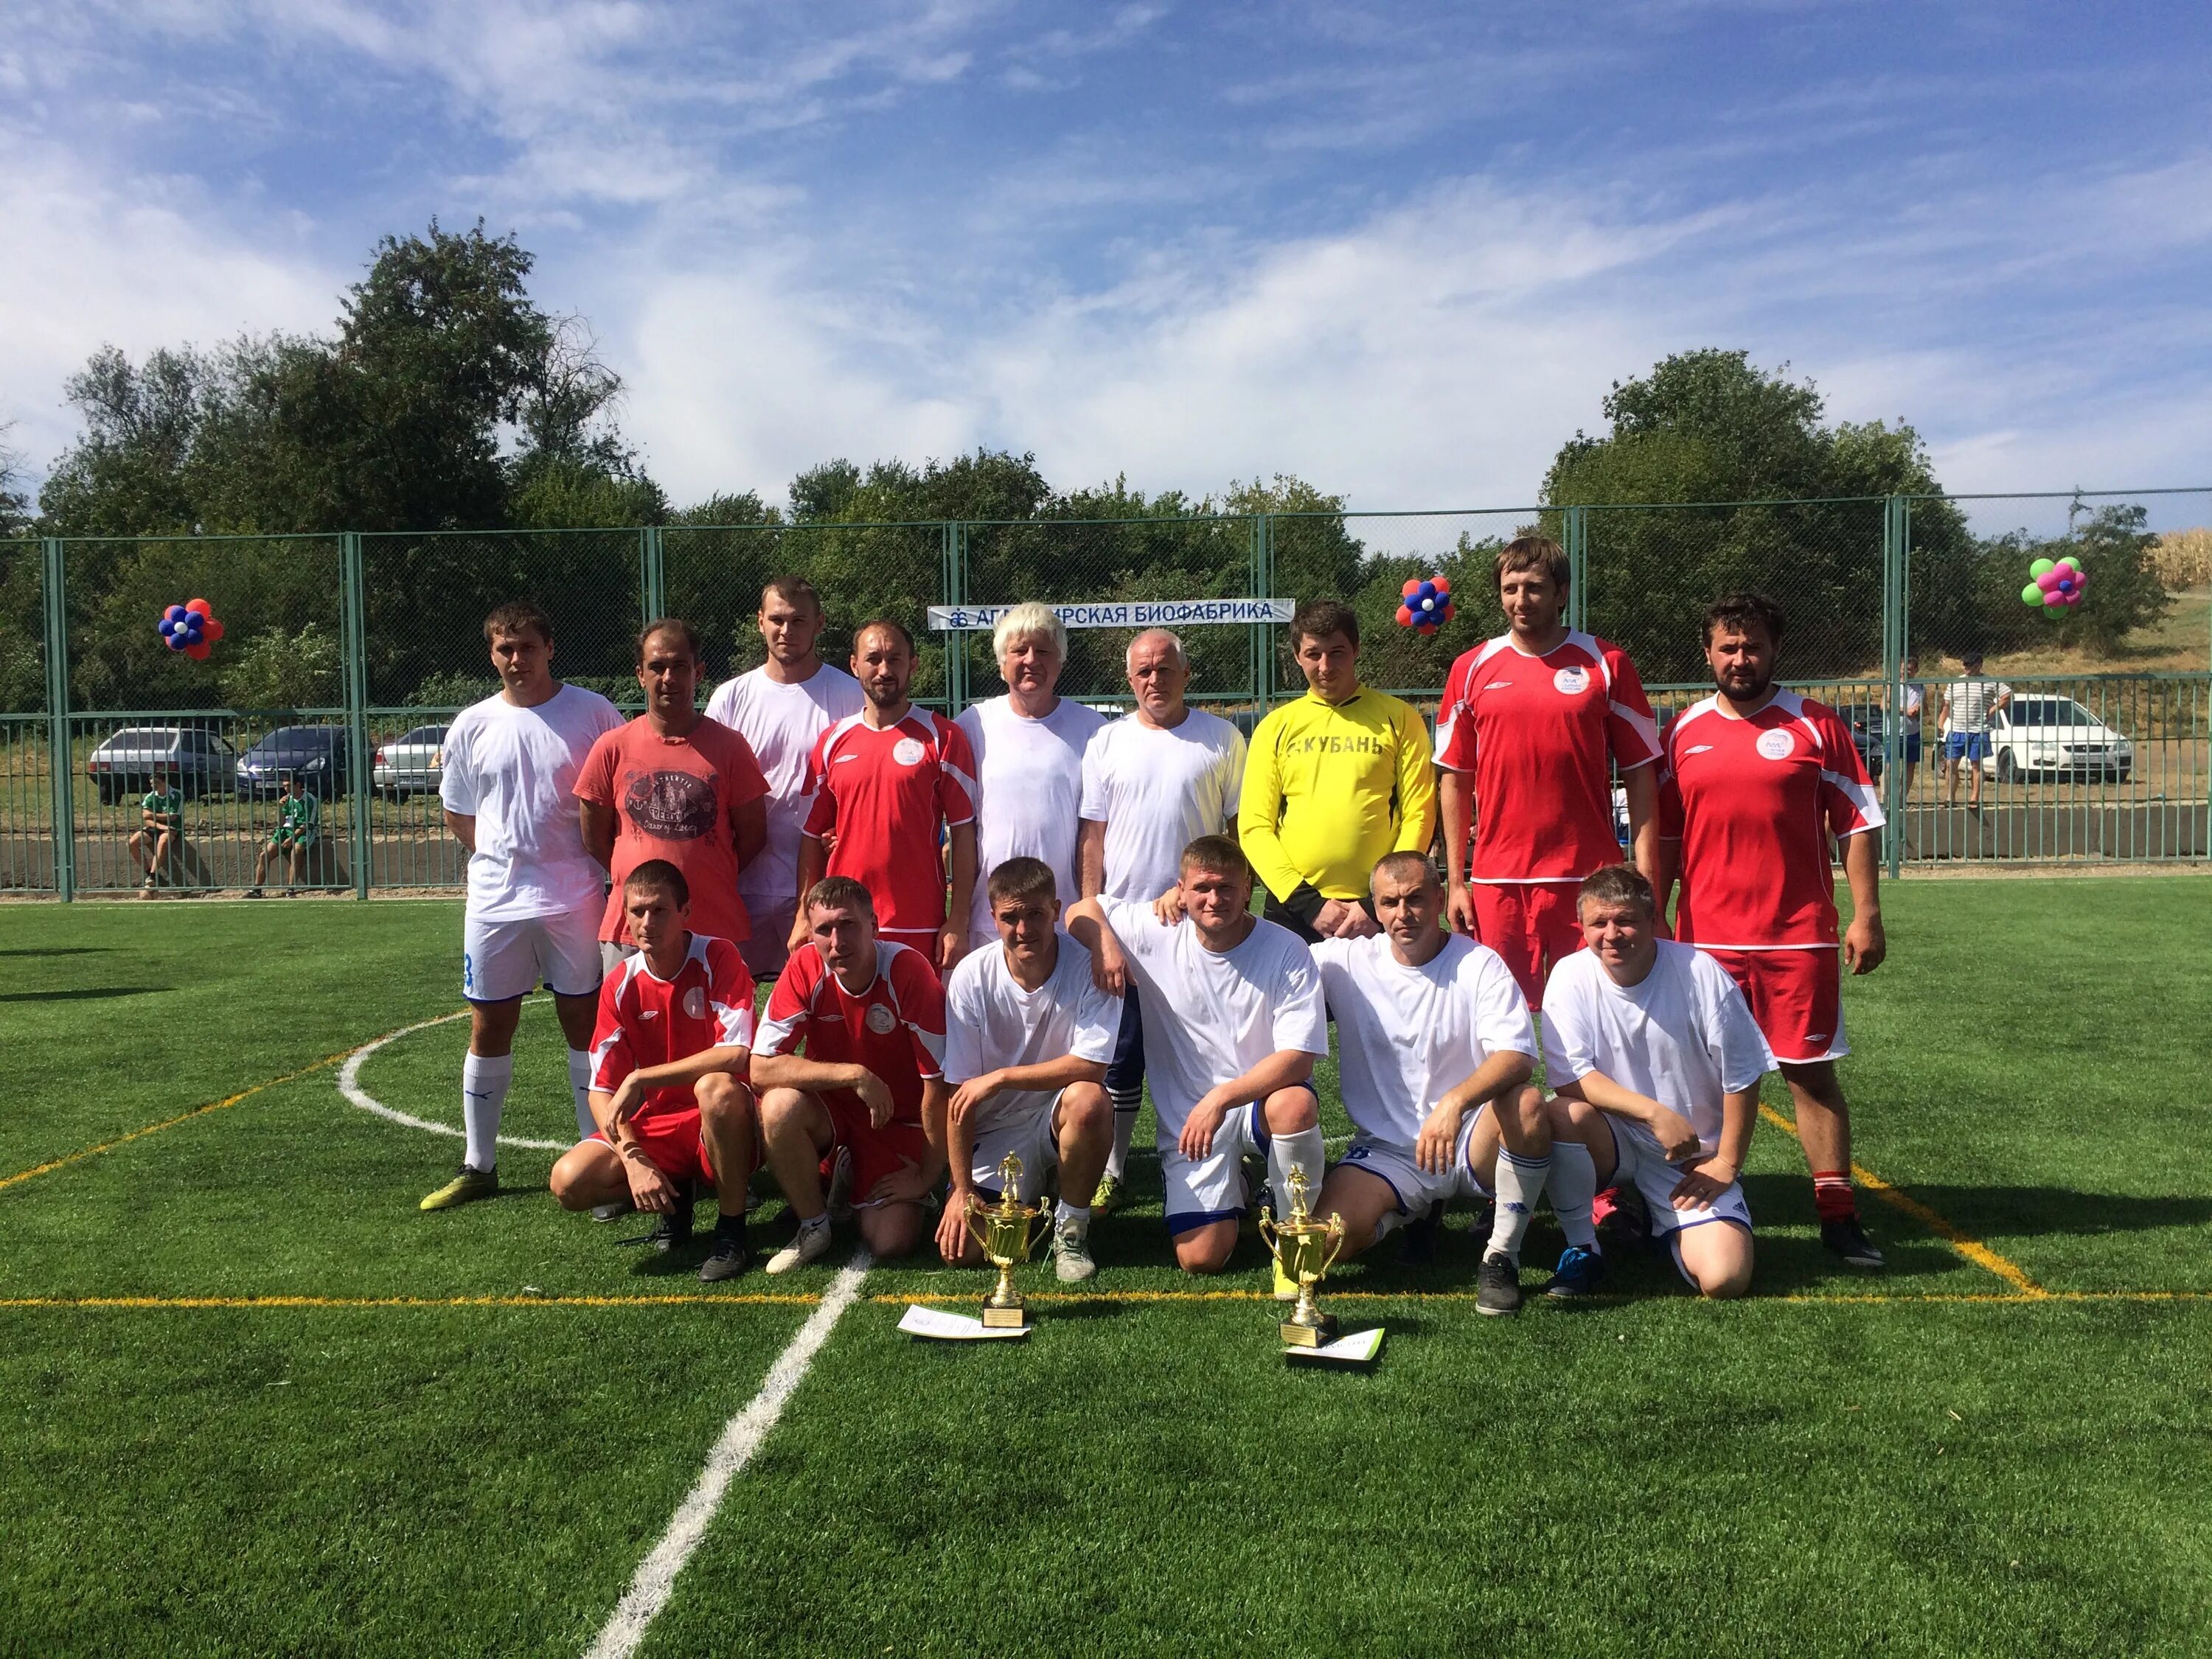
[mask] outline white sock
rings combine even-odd
[[[1596,1188],[1594,1160],[1588,1148],[1577,1141],[1554,1141],[1547,1191],[1550,1202],[1568,1243],[1596,1252],[1599,1247],[1592,1219],[1592,1206]]]
[[[1378,1244],[1387,1237],[1407,1224],[1411,1218],[1393,1208],[1385,1210],[1375,1224],[1373,1243]]]
[[[1325,1171],[1325,1152],[1322,1133],[1318,1125],[1306,1130],[1273,1136],[1269,1152],[1269,1170],[1279,1218],[1287,1218],[1292,1210],[1289,1176],[1293,1167],[1302,1168],[1305,1176],[1308,1206],[1317,1203]]]
[[[496,1136],[513,1073],[513,1056],[483,1057],[471,1052],[465,1059],[463,1081],[463,1105],[465,1131],[465,1162],[473,1169],[488,1172],[496,1169]]]
[[[592,1073],[592,1058],[587,1051],[571,1048],[568,1050],[568,1071],[580,1139],[587,1139],[597,1133],[598,1126],[589,1104],[589,1085]]]
[[[1553,1163],[1550,1155],[1540,1159],[1521,1158],[1501,1146],[1498,1152],[1495,1174],[1496,1201],[1492,1231],[1485,1255],[1501,1254],[1518,1264],[1522,1243],[1535,1206],[1543,1194]]]
[[[1109,1091],[1113,1107],[1113,1143],[1106,1167],[1106,1175],[1119,1182],[1124,1176],[1135,1122],[1141,1104],[1142,1085],[1135,1089]]]
[[[1071,1225],[1079,1238],[1086,1238],[1092,1212],[1089,1206],[1077,1207],[1062,1200],[1057,1205],[1054,1219],[1055,1231],[1062,1225]]]

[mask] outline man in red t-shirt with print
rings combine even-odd
[[[1436,744],[1451,926],[1474,935],[1504,957],[1532,1010],[1540,1010],[1542,987],[1554,963],[1583,946],[1576,896],[1583,878],[1620,860],[1611,805],[1612,772],[1619,770],[1627,797],[1634,861],[1648,873],[1652,869],[1659,738],[1637,669],[1614,645],[1564,624],[1570,565],[1559,544],[1537,535],[1512,540],[1496,556],[1496,578],[1510,629],[1455,661],[1437,720]]]
[[[800,1225],[795,1241],[769,1261],[767,1272],[777,1275],[819,1259],[830,1247],[827,1177],[832,1198],[855,1192],[862,1239],[878,1258],[906,1255],[930,1236],[926,1208],[945,1170],[946,1118],[951,1091],[941,1075],[946,1030],[944,994],[938,975],[918,951],[879,937],[869,890],[849,877],[830,876],[814,884],[799,907],[809,930],[807,948],[794,948],[771,994],[751,1069],[761,1106],[767,1160]],[[965,910],[954,913],[964,933]]]
[[[620,1202],[663,1218],[654,1240],[666,1249],[689,1235],[694,1181],[713,1184],[720,1211],[712,1251],[699,1272],[711,1283],[741,1273],[750,1261],[744,1233],[745,1190],[756,1159],[756,1105],[744,1080],[754,1033],[753,984],[734,944],[689,929],[690,892],[682,872],[668,861],[648,859],[629,872],[618,894],[637,950],[602,980],[588,1097],[599,1129],[556,1162],[550,1185],[563,1207],[575,1210]]]
[[[629,872],[647,859],[664,860],[683,871],[692,896],[692,922],[697,933],[739,943],[750,937],[750,918],[737,888],[738,872],[766,844],[768,781],[744,738],[700,713],[696,704],[699,664],[696,638],[687,623],[665,617],[649,624],[639,638],[637,678],[647,698],[646,713],[597,738],[574,783],[586,848],[610,870],[613,884],[599,927],[604,964],[609,972],[635,947],[625,918],[623,886]]]
[[[1668,730],[1660,799],[1660,863],[1653,880],[1662,911],[1677,874],[1682,883],[1674,935],[1715,957],[1738,982],[1790,1089],[1799,1137],[1812,1171],[1823,1243],[1849,1266],[1879,1270],[1886,1262],[1859,1223],[1852,1186],[1849,1115],[1833,1063],[1846,1054],[1838,960],[1857,975],[1874,971],[1887,953],[1877,890],[1882,811],[1847,724],[1830,708],[1772,684],[1784,615],[1771,599],[1741,592],[1720,599],[1706,614],[1705,649],[1717,692],[1685,711]],[[1839,936],[1830,852],[1837,842],[1855,904],[1852,922]]]
[[[867,700],[862,709],[823,732],[810,762],[806,787],[811,798],[799,847],[798,890],[802,898],[824,874],[851,877],[866,889],[877,903],[882,938],[918,950],[939,973],[948,971],[966,948],[970,902],[976,877],[976,767],[967,737],[956,724],[931,711],[915,708],[907,695],[916,662],[913,640],[901,623],[881,619],[864,625],[855,636],[851,667]],[[812,934],[802,903],[787,947],[795,957]],[[940,834],[949,843],[949,860],[939,857]]]

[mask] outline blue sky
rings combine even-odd
[[[1837,418],[1910,418],[1954,491],[2201,483],[2212,469],[2212,9],[2203,5],[1459,4],[677,3],[18,4],[0,48],[0,417],[34,477],[73,429],[61,383],[95,346],[217,342],[242,330],[325,328],[378,234],[482,216],[538,252],[539,302],[586,317],[630,388],[622,422],[678,500],[750,486],[776,500],[794,471],[830,456],[927,458],[984,444],[1035,449],[1049,477],[1203,493],[1254,474],[1292,471],[1365,507],[1512,506],[1529,501],[1559,442],[1600,422],[1607,387],[1676,349],[1729,345],[1815,379]]]

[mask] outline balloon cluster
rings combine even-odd
[[[2044,607],[2053,612],[2080,605],[2087,577],[2070,555],[2055,561],[2038,557],[2029,567],[2031,580],[2020,592],[2024,604]]]
[[[1407,579],[1401,589],[1401,603],[1396,612],[1396,621],[1402,626],[1408,626],[1431,636],[1444,623],[1453,619],[1454,611],[1449,579],[1440,575],[1425,579]]]
[[[172,605],[165,609],[158,623],[158,631],[169,650],[183,653],[195,660],[204,659],[210,655],[213,644],[223,637],[224,624],[213,616],[210,604],[204,599],[195,598],[182,605]]]

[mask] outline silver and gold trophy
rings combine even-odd
[[[996,1285],[986,1301],[981,1321],[986,1328],[1023,1329],[1030,1325],[1024,1303],[1013,1283],[1012,1267],[1027,1261],[1037,1237],[1032,1224],[1041,1218],[1049,1222],[1051,1206],[1043,1200],[1027,1206],[1020,1202],[1018,1184],[1024,1171],[1019,1157],[1010,1152],[999,1165],[1000,1195],[996,1204],[986,1206],[971,1194],[964,1221],[988,1261],[1000,1270]]]
[[[1315,1348],[1333,1341],[1338,1334],[1338,1321],[1317,1306],[1316,1289],[1344,1248],[1345,1229],[1340,1214],[1332,1213],[1325,1220],[1310,1213],[1306,1198],[1309,1183],[1302,1165],[1293,1165],[1287,1178],[1291,1197],[1291,1214],[1278,1224],[1264,1203],[1259,1217],[1259,1231],[1286,1278],[1298,1287],[1292,1314],[1279,1325],[1285,1348]]]

